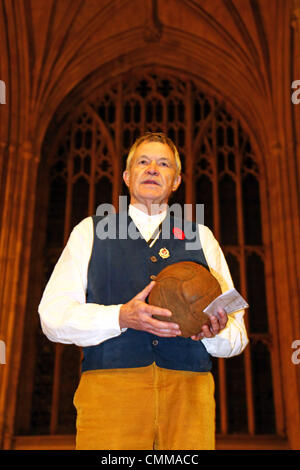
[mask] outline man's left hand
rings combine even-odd
[[[223,329],[224,329],[227,323],[228,319],[227,312],[223,309],[218,309],[218,313],[219,317],[218,317],[214,315],[210,315],[209,318],[210,322],[208,324],[204,324],[201,329],[201,330],[198,334],[191,336],[191,340],[192,339],[196,341],[203,339],[204,337],[208,338],[212,338],[213,337],[217,334]]]

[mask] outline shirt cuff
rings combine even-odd
[[[121,308],[123,304],[119,304],[118,306],[117,304],[117,311],[116,309],[117,315],[118,328],[121,333],[125,332],[127,329],[127,327],[120,328],[119,318],[120,312],[120,308]]]

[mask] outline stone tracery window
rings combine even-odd
[[[182,159],[183,180],[176,196],[176,202],[205,203],[205,224],[211,228],[222,246],[236,286],[249,301],[250,307],[246,317],[251,344],[242,355],[228,360],[214,359],[217,408],[217,432],[222,435],[237,433],[249,434],[278,433],[282,427],[280,398],[274,386],[276,382],[275,364],[268,315],[268,287],[266,283],[266,266],[269,266],[263,240],[261,188],[263,184],[263,174],[247,136],[238,120],[215,98],[204,93],[196,82],[187,77],[144,70],[115,79],[114,83],[103,85],[69,114],[58,134],[55,136],[55,125],[50,131],[51,147],[45,147],[49,170],[49,186],[45,276],[44,285],[74,225],[87,216],[95,212],[97,206],[105,201],[117,204],[119,194],[125,191],[121,176],[128,150],[135,139],[144,131],[164,131],[175,141]],[[79,378],[80,352],[76,347],[50,344],[38,329],[35,339],[39,344],[31,403],[31,420],[26,433],[31,434],[72,434],[75,430],[75,411],[72,404],[72,398]]]

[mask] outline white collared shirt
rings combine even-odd
[[[122,334],[127,328],[120,330],[119,319],[119,312],[121,305],[101,305],[93,303],[86,303],[86,295],[88,266],[92,251],[94,231],[92,217],[87,217],[75,226],[46,286],[38,308],[43,332],[51,341],[67,344],[75,344],[83,347],[96,345],[104,341]],[[248,343],[248,339],[243,317],[245,312],[242,310],[229,315],[227,325],[219,334],[212,338],[205,338],[201,340],[210,354],[217,357],[230,357],[241,353]],[[218,280],[223,293],[233,287],[231,276],[223,253],[217,241],[208,227],[199,224],[199,234],[203,251],[210,270]],[[147,242],[165,216],[166,212],[151,216],[131,205],[128,213]]]

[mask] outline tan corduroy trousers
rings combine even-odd
[[[77,426],[76,449],[105,450],[210,450],[215,448],[215,414],[214,381],[211,373],[204,373],[169,370],[160,368],[153,364],[151,366],[131,369],[121,369],[89,371],[83,373],[73,401],[77,411]]]

